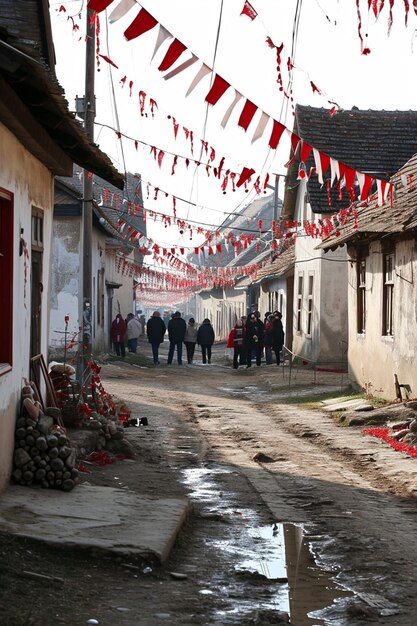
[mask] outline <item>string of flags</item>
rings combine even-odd
[[[389,184],[374,177],[353,168],[317,149],[303,140],[283,124],[269,115],[238,91],[225,79],[215,72],[206,64],[202,62],[188,89],[186,95],[187,97],[208,74],[214,76],[209,90],[205,97],[205,101],[214,107],[228,91],[234,91],[234,98],[224,115],[221,125],[225,128],[233,111],[243,97],[244,103],[238,121],[238,126],[247,132],[257,113],[259,117],[252,138],[252,143],[263,136],[268,125],[272,125],[269,136],[268,145],[272,150],[276,150],[284,133],[289,136],[292,152],[288,166],[299,153],[301,162],[300,169],[300,177],[306,177],[306,160],[312,153],[315,161],[315,172],[309,172],[317,175],[320,183],[323,184],[323,176],[330,168],[332,185],[336,180],[353,195],[355,181],[359,186],[359,200],[365,200],[371,195],[373,183],[379,185],[378,191],[382,198],[386,200]],[[165,40],[172,40],[158,68],[161,73],[169,70],[169,78],[174,77],[198,61],[198,57],[176,38],[146,10],[142,7],[124,34],[128,41],[140,36],[159,25],[159,31],[154,54]],[[110,16],[110,21],[115,21],[126,14],[138,3],[127,0],[121,0]],[[244,167],[235,186],[240,186],[250,181],[256,170],[250,167]],[[94,11],[100,12],[109,6],[113,0],[89,0],[88,7]],[[170,69],[186,51],[192,56],[173,69]]]

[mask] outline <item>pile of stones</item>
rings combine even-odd
[[[61,420],[60,409],[53,407],[43,409],[31,385],[26,385],[22,390],[22,398],[20,415],[17,419],[15,434],[14,465],[12,476],[13,481],[21,485],[39,485],[46,488],[54,488],[69,491],[73,489],[78,479],[78,470],[74,467],[75,461],[75,452],[72,448],[65,428],[59,424]]]

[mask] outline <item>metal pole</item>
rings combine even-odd
[[[82,318],[83,371],[85,376],[86,367],[92,351],[91,341],[92,329],[92,229],[93,203],[93,181],[92,174],[84,168],[83,173],[83,213],[82,218],[83,230],[82,249],[83,304],[82,309],[83,313]],[[86,48],[85,83],[84,112],[84,124],[85,130],[90,139],[94,140],[95,97],[94,90],[95,68],[95,21],[92,17],[94,12],[87,8],[86,23],[86,31],[87,35]]]

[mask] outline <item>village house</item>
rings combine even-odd
[[[2,0],[0,5],[0,288],[2,295],[2,320],[0,326],[0,490],[6,486],[11,470],[14,441],[15,420],[19,407],[22,386],[30,377],[30,360],[33,356],[47,353],[49,328],[49,306],[52,224],[54,196],[54,175],[71,176],[75,162],[121,189],[125,181],[106,156],[89,140],[82,127],[70,112],[62,90],[56,79],[53,68],[55,63],[48,4],[33,0],[18,0],[12,3]]]
[[[136,232],[146,235],[146,224],[143,220],[143,199],[139,176],[127,173],[124,195],[129,198],[130,206],[139,205],[139,209],[135,215],[127,210],[128,205],[119,194],[119,190],[97,176],[93,176],[93,205],[92,266],[91,339],[93,354],[101,354],[111,349],[110,330],[112,321],[119,311],[125,316],[136,311],[136,299],[135,278],[132,272],[120,271],[119,267],[123,261],[140,269],[143,263],[143,256],[138,241],[129,239],[131,231],[124,227],[122,234],[117,226],[120,215]],[[82,232],[82,172],[79,167],[75,167],[72,179],[60,177],[56,178],[52,243],[53,250],[52,261],[49,357],[56,359],[62,358],[65,347],[75,335],[78,340],[79,326],[83,306],[80,259],[80,244]],[[68,314],[69,320],[66,332],[64,320]],[[75,342],[71,354],[78,348]]]
[[[347,250],[349,347],[348,354],[349,374],[354,384],[370,396],[379,396],[389,400],[397,398],[417,397],[417,378],[415,355],[417,284],[417,155],[414,155],[391,179],[393,190],[392,203],[389,199],[381,206],[376,194],[369,202],[357,207],[358,219],[356,226],[350,223],[340,227],[338,236],[331,234],[318,246],[326,255],[337,249]]]
[[[293,335],[292,350],[294,354],[311,363],[336,368],[346,366],[348,342],[348,326],[347,309],[349,270],[346,248],[336,247],[325,254],[322,249],[317,249],[317,240],[310,232],[312,224],[320,227],[324,220],[333,225],[332,218],[341,210],[347,209],[353,200],[343,185],[333,184],[331,167],[323,176],[323,184],[319,182],[315,159],[312,153],[304,163],[301,159],[301,145],[297,145],[296,154],[291,155],[286,181],[283,210],[283,219],[298,223],[295,245],[295,260],[293,298]],[[400,168],[417,150],[417,111],[379,111],[354,109],[336,112],[332,117],[327,109],[296,105],[294,131],[306,145],[312,146],[353,169],[380,179],[386,179]]]
[[[265,263],[272,253],[271,243],[272,239],[271,225],[275,215],[281,213],[281,202],[274,200],[274,194],[258,198],[245,208],[240,214],[231,216],[224,222],[219,230],[226,240],[228,233],[232,232],[240,242],[240,249],[237,254],[233,243],[222,244],[222,251],[204,259],[204,263],[210,267],[223,267],[232,271],[234,268],[261,265]],[[260,291],[259,284],[254,284],[252,279],[241,278],[236,280],[233,287],[203,289],[196,293],[196,320],[201,321],[205,318],[209,318],[212,322],[217,340],[226,340],[230,331],[237,319],[251,311],[258,309]],[[192,255],[189,261],[198,264],[202,261],[196,255]],[[260,221],[264,232],[260,238],[258,233]],[[251,241],[245,241],[245,237],[250,237]]]

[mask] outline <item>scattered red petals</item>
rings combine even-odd
[[[367,428],[362,430],[364,433],[381,439],[387,443],[395,450],[406,454],[413,458],[417,458],[417,446],[411,445],[404,443],[398,441],[389,435],[389,428]]]

